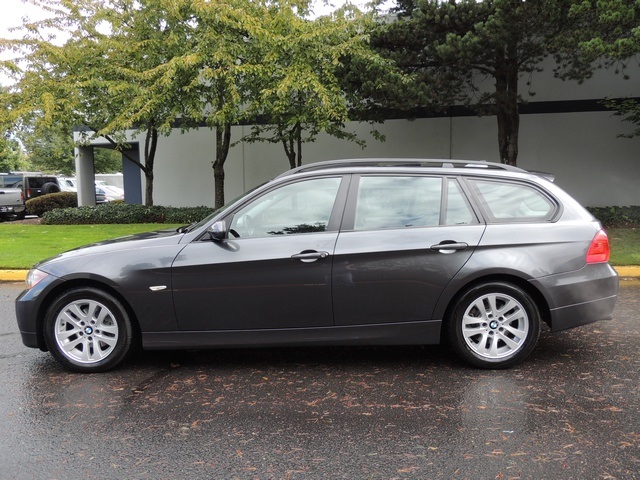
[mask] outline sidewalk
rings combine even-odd
[[[26,270],[0,270],[0,282],[24,282],[28,271]],[[619,266],[614,268],[618,272],[620,279],[640,278],[640,266]]]

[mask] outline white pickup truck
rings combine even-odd
[[[22,189],[18,188],[0,188],[0,220],[15,219],[24,219],[26,211],[24,196]]]

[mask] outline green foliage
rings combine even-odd
[[[629,266],[635,266],[640,265],[640,228],[616,228],[608,227],[607,232],[611,247],[611,257],[610,261],[612,265]]]
[[[596,69],[609,68],[629,79],[629,64],[640,65],[640,0],[584,0],[575,2],[571,7],[570,17],[575,28],[562,37],[555,56],[559,66],[556,70],[557,76],[583,81],[591,77]],[[620,133],[621,137],[631,138],[640,135],[640,103],[632,98],[621,101],[610,100],[605,103],[610,108],[617,110],[616,115],[622,116],[624,121],[634,124],[636,129],[629,133]],[[638,82],[637,78],[632,81]]]
[[[597,218],[605,228],[617,228],[640,227],[640,206],[609,206],[607,207],[588,207],[589,212]]]
[[[640,102],[636,99],[627,99],[625,100],[608,100],[604,102],[607,107],[617,111],[614,114],[614,115],[623,117],[623,121],[633,124],[636,128],[632,131],[627,133],[621,133],[617,136],[624,138],[632,138],[640,135]]]
[[[487,1],[465,0],[446,2],[431,0],[417,0],[411,16],[380,26],[373,42],[375,47],[416,79],[416,83],[407,96],[406,110],[421,106],[438,110],[460,102],[472,107],[480,114],[495,114],[498,122],[498,142],[501,162],[515,165],[517,160],[519,126],[518,103],[524,101],[518,89],[520,78],[538,70],[543,59],[553,52],[559,35],[571,25],[567,17],[572,0],[549,0],[531,1],[497,0]],[[412,1],[399,3],[398,10],[402,12],[410,8]],[[496,86],[492,91],[485,88],[487,78]],[[391,100],[397,102],[398,94]]]
[[[640,2],[636,0],[575,0],[571,5],[569,16],[573,29],[564,32],[563,36],[558,38],[556,58],[559,64],[558,73],[562,78],[569,78],[584,80],[591,77],[595,69],[615,66],[616,71],[626,75],[627,65],[631,62],[638,64],[638,56],[640,52]]]
[[[282,144],[292,169],[302,164],[302,144],[314,141],[321,131],[337,138],[355,142],[364,147],[364,143],[354,133],[345,130],[345,122],[350,119],[350,107],[357,103],[345,88],[343,79],[345,62],[370,63],[379,67],[391,65],[369,49],[369,24],[366,17],[356,9],[350,8],[339,10],[331,16],[321,17],[312,22],[299,17],[292,5],[273,4],[266,7],[263,30],[257,33],[252,52],[256,59],[255,74],[249,83],[248,112],[252,119],[257,119],[250,134],[241,140],[252,142],[258,141]]]
[[[41,217],[48,212],[55,209],[64,208],[77,207],[77,194],[73,192],[58,192],[33,198],[26,201],[27,214]]]
[[[190,224],[201,220],[214,211],[208,207],[186,207],[182,208],[158,206],[148,206],[119,203],[110,203],[93,207],[86,206],[75,208],[58,209],[48,212],[43,216],[42,223],[49,225],[72,225],[95,224],[129,224],[152,223]]]
[[[4,136],[0,136],[0,172],[19,171],[28,169],[28,163],[24,153],[23,153],[19,143],[15,138],[7,138]]]

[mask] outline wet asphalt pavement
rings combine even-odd
[[[0,479],[253,479],[379,479],[402,478],[429,479],[640,479],[640,281],[623,284],[614,319],[552,335],[545,331],[534,354],[525,364],[506,371],[482,371],[462,365],[445,347],[342,348],[144,352],[122,368],[105,374],[85,375],[67,373],[47,354],[21,346],[13,311],[13,301],[23,286],[0,283]]]

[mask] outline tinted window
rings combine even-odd
[[[57,185],[57,179],[54,177],[29,177],[27,180],[29,187],[34,188],[42,188],[44,184],[49,183],[53,183]]]
[[[476,223],[478,222],[470,207],[457,182],[452,179],[448,180],[447,201],[446,214],[444,223],[447,225],[460,225]]]
[[[442,190],[442,179],[435,177],[395,177],[365,177],[361,178],[358,194],[355,221],[355,230],[434,226],[439,225]]]
[[[541,221],[550,219],[554,214],[556,206],[546,195],[529,185],[494,181],[476,180],[471,180],[472,185],[474,185],[477,193],[494,221]]]
[[[263,195],[238,211],[234,216],[231,229],[238,234],[240,238],[249,238],[264,237],[276,235],[299,234],[326,231],[333,208],[341,179],[336,177],[303,181],[283,186]]]

